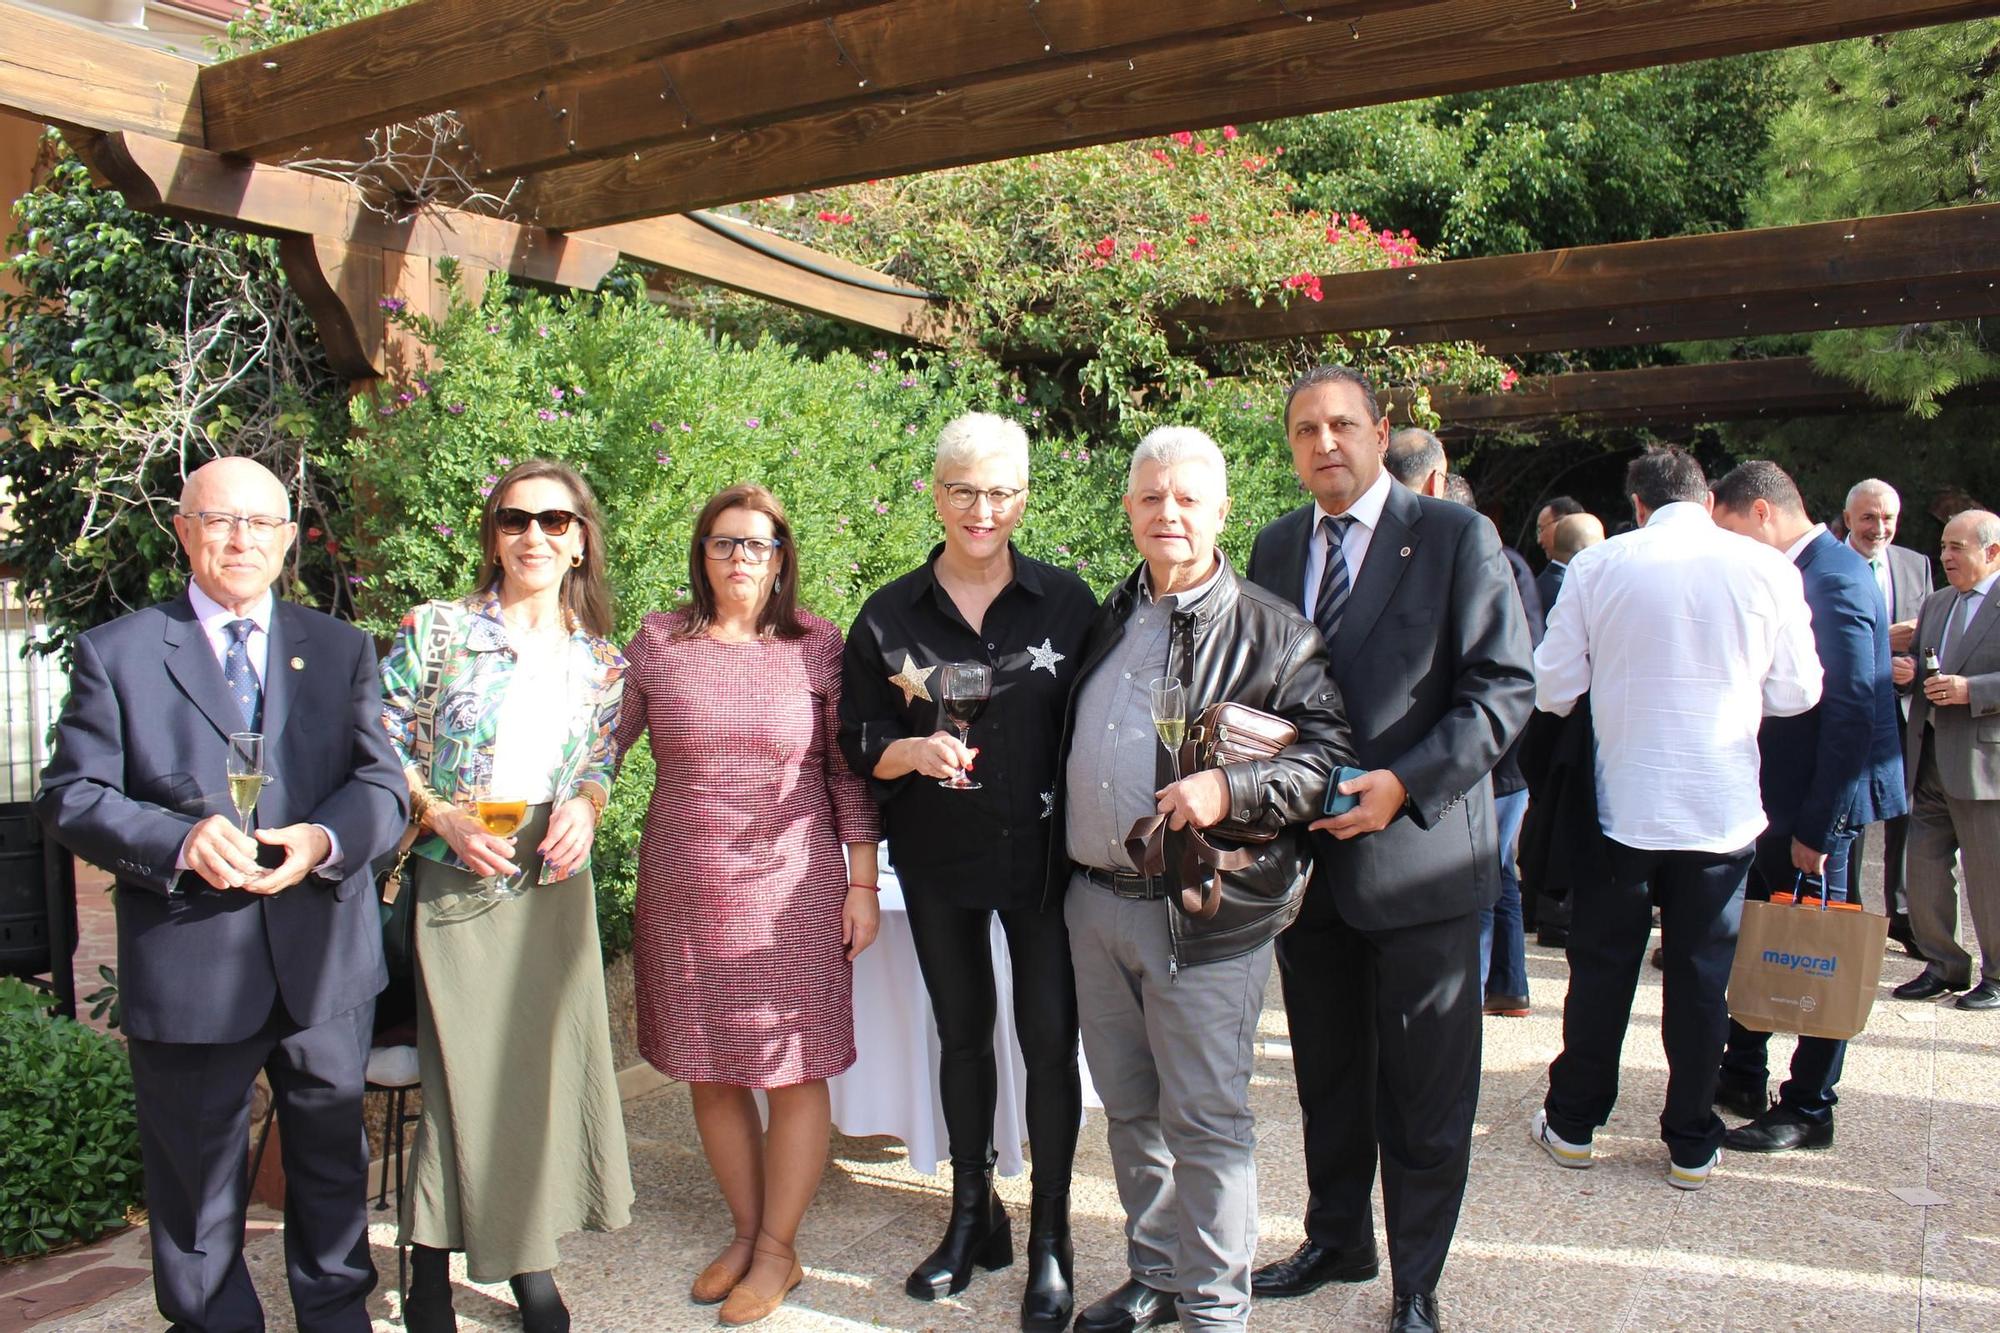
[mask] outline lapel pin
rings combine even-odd
[[[1400,555],[1404,558],[1408,558],[1412,553],[1412,548],[1407,546],[1401,548]]]
[[[293,656],[289,662],[290,668],[295,671],[299,671],[304,669],[305,663],[301,657]]]

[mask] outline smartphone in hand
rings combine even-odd
[[[1360,801],[1359,794],[1342,794],[1339,789],[1342,783],[1365,775],[1366,771],[1352,766],[1341,766],[1335,770],[1330,779],[1323,803],[1323,816],[1333,817],[1343,814],[1357,807]]]

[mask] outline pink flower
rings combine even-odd
[[[656,460],[657,464],[663,467],[670,465],[672,461],[671,456],[667,451],[660,451],[656,453]]]
[[[1157,251],[1152,242],[1139,242],[1134,248],[1132,255],[1133,260],[1152,259],[1157,258]]]
[[[311,526],[306,531],[306,536],[309,541],[318,541],[323,534],[321,529],[316,526]]]
[[[1501,388],[1503,392],[1511,392],[1519,382],[1519,374],[1510,367],[1503,374],[1501,378]]]
[[[445,411],[454,416],[462,415],[466,410],[466,404],[459,402],[456,402],[446,405]]]
[[[1211,219],[1211,215],[1206,212],[1198,212],[1189,216],[1188,222],[1192,225],[1200,225],[1209,223]]]
[[[1154,149],[1150,151],[1150,156],[1158,162],[1171,167],[1172,163],[1169,155],[1165,150],[1159,149]]]
[[[889,510],[889,506],[885,503],[879,500],[873,503],[874,512],[879,516],[888,514]]]
[[[1174,142],[1183,147],[1191,146],[1194,140],[1192,133],[1186,130],[1175,132],[1170,136]]]
[[[1223,138],[1229,141],[1233,141],[1239,137],[1239,133],[1237,129],[1234,125],[1224,125],[1221,131]]]
[[[1199,141],[1194,144],[1194,152],[1198,155],[1207,155],[1211,150],[1205,141]]]
[[[442,537],[448,538],[454,535],[454,530],[451,526],[440,523],[433,526],[437,534]]]
[[[1114,255],[1117,249],[1117,243],[1114,236],[1106,235],[1096,242],[1094,249],[1096,254],[1102,257],[1108,258]]]
[[[559,401],[565,397],[564,390],[560,387],[551,387],[549,392],[552,398]]]
[[[925,493],[929,487],[926,479],[918,478],[912,481],[913,490],[919,493]]]
[[[656,420],[650,420],[647,424],[647,430],[652,433],[659,434],[664,432],[666,428],[663,422]]]
[[[536,414],[538,418],[544,421],[553,421],[557,419],[557,413],[545,408],[543,409],[538,409]]]
[[[392,314],[401,312],[406,306],[406,302],[402,299],[391,297],[385,297],[378,300],[378,307],[384,311]]]
[[[745,419],[745,426],[751,429],[758,429],[761,425],[761,420],[757,417],[753,416]]]

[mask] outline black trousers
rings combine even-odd
[[[1297,922],[1277,938],[1277,952],[1303,1118],[1309,1198],[1304,1231],[1313,1244],[1351,1255],[1373,1247],[1372,1194],[1379,1159],[1394,1290],[1399,1293],[1422,1293],[1436,1288],[1449,1251],[1465,1189],[1478,1092],[1482,1041],[1478,913],[1394,930],[1366,931],[1349,925],[1316,881]]]
[[[1611,883],[1575,893],[1568,947],[1571,981],[1564,1011],[1564,1049],[1551,1066],[1545,1108],[1551,1129],[1567,1141],[1586,1144],[1609,1118],[1617,1097],[1620,1055],[1640,971],[1645,964],[1655,899],[1661,911],[1664,957],[1663,1042],[1670,1072],[1660,1134],[1676,1164],[1691,1167],[1706,1164],[1720,1147],[1726,1129],[1711,1106],[1729,1023],[1725,994],[1740,925],[1743,891],[1755,844],[1729,853],[1641,850],[1610,841]]]
[[[364,1304],[376,1281],[366,1230],[366,1185],[369,1157],[361,1116],[366,1058],[372,1035],[372,1001],[307,1029],[293,1023],[279,1002],[259,1032],[242,1041],[224,1044],[184,1044],[128,1039],[136,1097],[158,1307],[174,1328],[192,1333],[261,1333],[266,1323],[242,1255],[249,1182],[247,1168],[251,1089],[259,1068],[267,1071],[277,1107],[286,1189],[284,1243],[290,1292],[300,1333],[367,1333],[372,1325]]]
[[[905,899],[916,955],[936,1020],[940,1044],[940,1089],[953,1169],[984,1171],[991,1161],[997,1090],[994,1039],[997,1006],[990,939],[992,910],[958,907],[904,878]],[[1035,908],[1003,909],[998,914],[1009,949],[1016,1028],[1026,1066],[1028,1135],[1031,1147],[1033,1192],[1044,1196],[1067,1195],[1082,1113],[1078,1059],[1079,1025],[1065,916],[1059,904],[1047,912]]]

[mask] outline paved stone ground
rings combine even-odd
[[[1666,1071],[1658,1040],[1660,974],[1645,971],[1625,1052],[1622,1100],[1588,1173],[1557,1170],[1524,1136],[1559,1041],[1566,968],[1560,953],[1530,947],[1535,1013],[1525,1020],[1489,1019],[1470,1191],[1441,1293],[1446,1326],[1455,1330],[1914,1330],[1971,1333],[2000,1325],[2000,1017],[1889,1000],[1885,992],[1919,970],[1892,945],[1870,1029],[1849,1053],[1834,1151],[1767,1158],[1728,1155],[1705,1191],[1688,1195],[1667,1187],[1656,1122]],[[902,1275],[937,1240],[948,1182],[910,1172],[900,1146],[886,1139],[840,1140],[799,1244],[809,1277],[783,1312],[763,1326],[777,1333],[865,1328],[980,1332],[1014,1327],[1021,1269],[981,1276],[960,1299],[922,1305],[901,1293]],[[695,1330],[714,1326],[713,1311],[688,1304],[685,1286],[730,1232],[696,1142],[684,1089],[669,1085],[627,1103],[638,1204],[633,1225],[619,1234],[570,1237],[559,1277],[581,1330]],[[1273,982],[1252,1099],[1261,1127],[1262,1259],[1285,1255],[1299,1240],[1304,1187],[1284,1016]],[[1083,1131],[1074,1192],[1079,1288],[1087,1301],[1123,1279],[1123,1241],[1099,1112]],[[1257,1306],[1252,1324],[1274,1330],[1362,1330],[1382,1327],[1391,1297],[1387,1280]],[[106,1333],[159,1329],[146,1284],[39,1327]],[[279,1236],[259,1225],[246,1253],[275,1330],[291,1330]],[[457,1304],[466,1333],[519,1328],[507,1288],[460,1285]],[[373,1229],[385,1288],[372,1300],[376,1330],[399,1330],[392,1228]],[[1026,1176],[1002,1182],[1019,1234],[1026,1228]],[[1943,1206],[1911,1207],[1888,1191],[1924,1185],[1947,1198]],[[1774,1068],[1790,1049],[1782,1037],[1773,1041]]]

